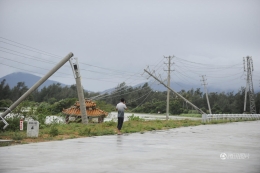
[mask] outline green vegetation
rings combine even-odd
[[[75,84],[69,87],[62,87],[57,83],[44,88],[40,91],[37,90],[15,108],[12,112],[16,117],[6,119],[9,124],[5,132],[0,132],[0,139],[7,139],[16,141],[22,144],[52,140],[59,140],[93,136],[110,135],[116,134],[116,122],[111,121],[98,124],[91,123],[87,125],[79,123],[62,124],[54,123],[49,125],[45,123],[46,117],[50,115],[65,116],[61,113],[63,108],[67,108],[73,105],[77,99],[77,92]],[[115,106],[119,101],[121,97],[125,98],[129,112],[157,114],[164,116],[166,108],[166,98],[167,92],[156,92],[151,89],[147,83],[142,86],[135,87],[127,86],[124,82],[117,86],[113,92],[105,94],[96,101],[97,107],[107,112],[115,111]],[[225,123],[237,121],[247,121],[242,119],[236,120],[224,120],[212,121],[205,123],[201,123],[201,121],[186,120],[161,120],[147,121],[133,114],[129,117],[129,121],[125,122],[122,131],[124,133],[133,133],[138,132],[142,134],[148,131],[157,130],[164,130],[186,126],[193,126],[207,124],[212,124]],[[209,98],[213,113],[242,113],[243,109],[245,88],[241,88],[237,93],[232,92],[224,93],[209,93]],[[4,80],[0,84],[0,107],[8,107],[29,89],[20,81],[12,90]],[[176,95],[172,94],[170,100],[170,115],[178,115],[184,117],[202,117],[200,114]],[[207,105],[206,96],[198,89],[192,89],[188,91],[182,90],[179,93],[205,112],[207,112]],[[19,131],[19,122],[21,118],[31,118],[40,122],[40,132],[38,138],[26,138],[26,130],[27,125],[24,121],[24,131]],[[256,110],[258,114],[260,110],[260,92],[255,94]],[[85,98],[90,98],[99,95],[99,93],[84,92]],[[4,126],[3,122],[0,122],[0,129]],[[9,145],[8,141],[1,146]],[[247,110],[249,110],[249,102],[247,102]]]
[[[49,133],[50,137],[54,137],[59,135],[59,131],[57,127],[57,125],[52,125],[50,128],[50,129]]]
[[[20,118],[19,116],[15,116],[17,117],[7,118],[6,121],[7,121],[9,125],[7,129],[7,131],[14,131],[12,132],[20,131],[20,125],[19,127],[20,122]],[[0,128],[1,130],[4,126],[4,123],[2,122],[0,122]],[[27,122],[24,122],[24,130],[28,130],[26,129],[27,127]]]
[[[185,117],[192,117],[201,118],[203,116],[200,114],[181,114],[178,116]]]
[[[14,144],[24,144],[34,142],[41,142],[55,140],[62,140],[83,137],[99,136],[108,135],[112,135],[116,134],[116,122],[112,121],[96,124],[90,124],[86,125],[81,123],[57,124],[46,125],[40,129],[39,136],[38,138],[30,138],[26,137],[26,130],[22,131],[10,131],[0,132],[0,139],[5,139],[14,140]],[[187,119],[181,120],[161,120],[145,121],[138,117],[131,115],[130,121],[124,122],[124,125],[122,129],[122,133],[135,133],[139,132],[139,133],[143,134],[149,131],[158,130],[164,130],[181,127],[193,126],[209,124],[214,124],[235,122],[244,121],[249,121],[240,119],[236,120],[216,120],[205,123],[202,123],[200,120],[196,121]],[[8,143],[1,144],[1,146],[6,146],[12,144],[7,142]]]
[[[127,86],[124,82],[115,87],[115,90],[110,93],[103,94],[102,97],[97,97],[97,107],[108,112],[115,111],[115,105],[119,102],[120,98],[124,97],[126,101],[129,112],[142,113],[159,113],[164,114],[166,111],[166,100],[167,92],[153,91],[147,83],[142,86],[135,87]],[[27,100],[20,104],[13,112],[27,116],[26,114],[30,115],[35,114],[41,114],[41,116],[48,115],[55,115],[60,113],[63,108],[67,108],[74,104],[77,99],[77,90],[75,85],[63,87],[58,83],[57,84],[53,84],[40,90],[37,90],[30,95]],[[213,114],[219,114],[224,113],[228,114],[243,113],[245,89],[243,87],[235,93],[234,91],[230,92],[212,92],[208,94]],[[0,84],[0,107],[8,107],[29,89],[23,82],[18,82],[14,88],[10,88],[8,84],[7,85],[3,79]],[[193,88],[188,91],[182,90],[178,93],[180,94],[207,113],[208,107],[205,94],[199,90],[201,88],[193,89]],[[175,115],[191,113],[198,113],[188,104],[176,95],[171,92],[170,99],[170,114]],[[260,91],[254,95],[257,114],[260,110]],[[98,95],[101,93],[85,92],[84,93],[85,98],[90,98]],[[251,103],[247,102],[247,109],[248,111]],[[30,110],[22,110],[30,106]]]
[[[144,121],[146,119],[141,118],[138,116],[134,116],[134,114],[130,115],[132,116],[128,116],[128,120],[131,121]]]
[[[24,135],[25,136],[23,133],[15,132],[12,137],[13,140],[20,140],[24,139]]]

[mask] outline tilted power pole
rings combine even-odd
[[[69,61],[71,65],[74,76],[75,80],[76,78],[76,83],[78,95],[79,100],[80,104],[80,108],[82,121],[83,124],[87,124],[88,122],[86,107],[85,99],[84,97],[84,93],[81,82],[81,78],[79,68],[78,60],[77,58],[73,58],[75,59],[75,62],[73,63],[71,58]]]
[[[168,71],[167,88],[168,86],[167,95],[167,99],[166,114],[166,120],[170,119],[169,118],[169,103],[170,91],[169,87],[170,89],[170,78],[171,64],[171,60],[174,56],[171,57],[172,56],[166,57],[164,58],[168,58],[168,63],[165,64],[168,64],[168,70],[164,70],[167,71]]]
[[[149,72],[145,69],[144,70],[144,71],[154,78],[156,80],[162,84],[164,86],[173,92],[178,96],[188,103],[189,104],[194,108],[200,112],[202,114],[207,114],[204,112],[196,106],[193,104],[188,100],[178,93],[172,89],[170,88],[155,76],[151,73]]]
[[[206,79],[204,77],[206,76],[202,75],[202,79],[204,87],[204,92],[206,93],[206,97],[209,111],[210,114],[212,114],[210,105],[208,97],[208,93],[206,85],[208,85],[204,82],[206,82]]]
[[[37,82],[26,92],[16,101],[3,113],[2,112],[1,117],[2,121],[6,124],[3,129],[5,129],[8,125],[8,124],[4,119],[4,117],[14,109],[25,99],[35,90],[51,76],[61,67],[73,56],[73,53],[70,53],[65,57],[54,67],[43,77]]]
[[[245,93],[244,110],[244,114],[246,111],[246,106],[247,96],[247,92],[249,93],[250,109],[250,113],[252,114],[256,114],[255,102],[254,97],[254,91],[252,77],[252,71],[254,71],[253,68],[253,62],[252,57],[247,56],[246,59],[246,65],[245,62],[245,58],[243,59],[244,61],[244,71],[248,72],[247,73],[246,86]]]

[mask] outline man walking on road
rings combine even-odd
[[[121,131],[120,131],[123,125],[124,119],[124,110],[127,110],[126,104],[124,98],[121,98],[121,102],[117,104],[116,109],[118,112],[118,118],[117,133],[119,135],[121,135]]]

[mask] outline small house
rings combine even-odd
[[[93,102],[93,101],[85,99],[85,103],[87,115],[89,122],[96,122],[100,123],[104,121],[104,119],[108,114],[108,113],[104,111],[99,109],[100,108],[96,108],[96,103]],[[67,109],[63,109],[62,113],[66,115],[66,123],[68,123],[72,121],[81,122],[81,116],[80,105],[79,101],[76,101],[76,102],[74,105]]]

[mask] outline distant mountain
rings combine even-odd
[[[177,84],[173,82],[171,82],[170,88],[177,92],[183,90],[187,91],[192,89],[197,90],[195,89],[200,88],[200,91],[203,92],[204,92],[204,90],[203,86],[197,86],[186,84],[180,83],[179,82],[177,86]],[[165,87],[161,84],[160,85],[158,81],[157,83],[152,82],[148,82],[148,84],[151,88],[152,90],[157,91],[161,91],[159,92],[166,91],[167,91],[167,88]],[[208,88],[208,92],[223,92],[223,90],[217,88],[209,87]],[[116,90],[114,89],[116,88],[112,88],[105,90],[100,94],[103,94],[107,93],[109,94]],[[133,88],[137,87],[141,87],[146,83],[141,83],[131,87],[133,87]],[[230,91],[228,90],[224,91],[226,92]]]
[[[17,85],[18,82],[24,82],[25,84],[28,88],[32,87],[35,83],[41,79],[41,77],[27,73],[17,72],[18,73],[13,73],[5,76],[1,78],[0,77],[0,82],[4,80],[5,78],[6,82],[5,83],[9,85],[10,88],[12,88]],[[47,80],[41,85],[40,85],[38,89],[40,90],[45,87],[48,87],[50,85],[60,83],[62,87],[68,86],[66,85],[56,81],[51,80]]]
[[[12,88],[17,85],[18,82],[24,82],[27,87],[29,88],[35,84],[41,77],[27,73],[17,72],[18,73],[13,73],[0,78],[0,82],[4,79],[6,79],[6,84],[7,84]],[[192,89],[192,87],[195,91],[199,87],[201,91],[204,92],[204,90],[203,86],[196,86],[188,84],[180,83],[177,84],[173,82],[171,82],[171,88],[177,92],[183,90],[187,91]],[[156,83],[150,82],[148,82],[149,86],[155,91],[167,91],[167,88],[157,82]],[[40,86],[39,87],[40,91],[43,87],[47,87],[50,85],[60,83],[62,87],[69,86],[56,81],[51,80],[47,80]],[[233,90],[223,90],[219,88],[209,87],[208,85],[208,92],[226,92],[235,91]],[[115,90],[115,88],[109,88],[99,93],[103,94],[107,93],[109,94]],[[141,83],[131,87],[137,87],[142,86],[146,83]],[[257,87],[255,90],[255,93],[260,92],[260,91]],[[90,92],[92,91],[87,91]]]

